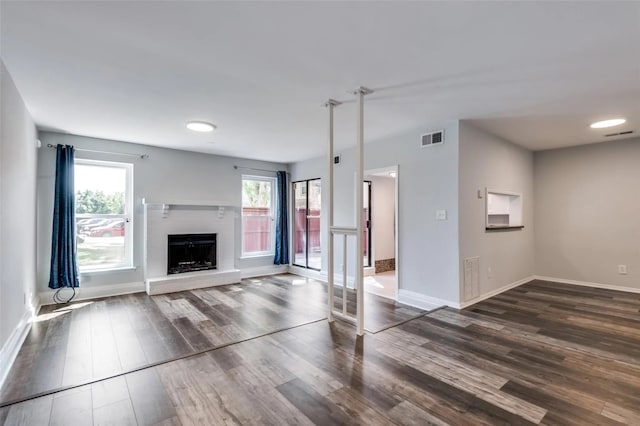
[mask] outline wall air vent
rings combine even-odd
[[[631,130],[627,131],[625,131],[616,133],[606,134],[605,137],[611,137],[615,136],[626,135],[633,134],[633,131]]]
[[[421,147],[426,147],[434,145],[442,144],[444,141],[444,130],[439,130],[441,131],[437,131],[421,135]]]

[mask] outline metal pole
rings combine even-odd
[[[363,258],[363,222],[362,213],[363,209],[364,153],[364,96],[373,92],[365,87],[360,87],[354,92],[358,97],[357,145],[356,152],[357,163],[356,174],[356,265],[355,269],[357,310],[356,314],[357,320],[357,334],[361,337],[364,333],[364,317]]]
[[[328,188],[328,207],[327,205],[328,229],[327,262],[327,273],[328,277],[327,281],[328,289],[328,321],[333,323],[334,319],[333,313],[334,305],[334,236],[332,230],[334,224],[333,201],[333,181],[334,141],[334,134],[333,108],[341,103],[330,98],[325,104],[328,110],[329,122],[328,149],[328,170],[326,188]]]

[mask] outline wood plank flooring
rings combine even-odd
[[[326,285],[314,280],[288,274],[249,279],[238,284],[153,296],[142,293],[74,303],[67,306],[43,306],[0,393],[0,402],[10,401],[58,388],[82,384],[130,371],[149,365],[250,338],[286,328],[326,318]],[[425,313],[418,309],[398,304],[388,299],[365,294],[367,330],[376,331]],[[350,291],[348,298],[348,311],[355,314],[355,293]]]
[[[312,424],[501,425],[640,425],[640,295],[538,281],[534,281],[463,310],[442,309],[381,332],[356,338],[353,327],[337,321],[332,324],[321,321],[279,332],[90,385],[17,404],[0,409],[0,425],[103,424],[162,425]]]

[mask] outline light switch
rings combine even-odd
[[[447,211],[445,210],[437,210],[436,213],[436,219],[439,220],[446,220],[447,218]]]

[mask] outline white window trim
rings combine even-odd
[[[276,196],[277,186],[275,177],[251,175],[242,175],[241,182],[248,180],[271,182],[271,209],[270,207],[271,212],[270,221],[271,219],[270,248],[268,251],[256,252],[244,252],[245,243],[244,245],[245,236],[243,226],[243,214],[242,210],[243,206],[243,202],[241,198],[241,206],[240,210],[241,218],[240,224],[241,230],[241,258],[252,258],[272,256],[275,254],[275,233],[276,229],[275,216],[277,214],[276,209]],[[241,185],[241,192],[242,190],[242,183]]]
[[[74,165],[82,165],[106,167],[118,168],[122,168],[126,170],[125,196],[125,210],[123,215],[110,215],[120,217],[124,216],[127,220],[125,222],[125,263],[103,268],[93,266],[89,267],[83,267],[78,264],[79,274],[91,274],[107,272],[114,272],[135,269],[133,261],[133,245],[134,223],[133,194],[134,164],[118,162],[75,158]]]

